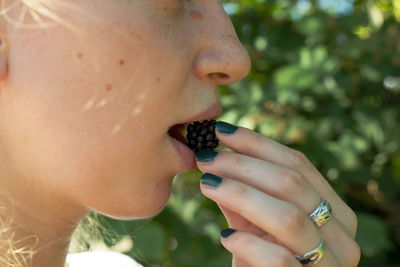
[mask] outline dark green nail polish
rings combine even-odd
[[[219,153],[214,151],[208,150],[200,150],[200,151],[196,153],[196,157],[197,161],[202,162],[211,162],[215,159],[218,154]]]
[[[223,181],[224,180],[220,177],[209,173],[204,173],[201,178],[201,180],[200,180],[202,184],[217,188],[217,186],[218,188]]]
[[[216,124],[216,128],[218,132],[225,134],[231,134],[235,133],[238,128],[237,126],[221,121],[218,121]]]
[[[226,228],[220,231],[222,232],[220,233],[223,238],[227,238],[232,235],[232,234],[236,232],[236,230],[230,228]]]

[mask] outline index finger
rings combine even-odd
[[[320,195],[324,199],[328,200],[336,217],[342,224],[349,234],[354,237],[356,230],[357,220],[355,214],[347,205],[336,193],[326,180],[307,158],[302,152],[292,149],[249,129],[232,125],[224,122],[218,121],[216,125],[216,132],[218,139],[228,147],[241,154],[267,161],[293,169],[301,173]]]

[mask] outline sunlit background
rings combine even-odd
[[[221,120],[247,127],[305,153],[341,196],[357,213],[359,221],[357,239],[362,251],[361,266],[399,266],[400,236],[400,0],[359,1],[339,0],[301,0],[297,1],[281,0],[242,0],[238,1],[224,1],[225,9],[231,17],[240,39],[250,53],[252,61],[252,71],[247,78],[231,86],[222,86],[220,90],[224,111]],[[220,244],[219,231],[227,225],[216,204],[203,197],[199,190],[200,171],[195,171],[177,177],[174,182],[173,195],[168,205],[159,215],[152,219],[136,221],[117,221],[93,213],[83,221],[71,246],[71,251],[107,249],[119,251],[131,256],[145,266],[212,267],[231,266],[231,256]]]

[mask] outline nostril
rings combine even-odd
[[[219,72],[217,73],[213,73],[209,74],[209,77],[213,79],[218,78],[216,79],[221,79],[225,80],[230,78],[230,76],[224,73],[219,73]]]

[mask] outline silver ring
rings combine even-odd
[[[321,235],[319,244],[313,249],[307,252],[302,256],[296,255],[295,256],[300,262],[302,264],[316,264],[321,260],[324,255],[325,249],[325,243],[323,238]]]
[[[316,227],[319,227],[326,223],[331,217],[331,210],[332,212],[331,206],[327,200],[322,199],[322,200],[318,206],[309,216],[309,217]]]

